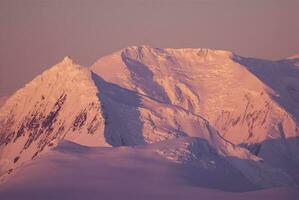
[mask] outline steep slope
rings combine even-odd
[[[272,61],[244,58],[227,51],[203,49],[161,49],[144,46],[132,46],[98,60],[95,64],[91,66],[91,70],[107,82],[141,95],[140,105],[145,105],[138,111],[145,127],[143,131],[144,135],[149,130],[165,130],[165,123],[169,129],[180,130],[183,135],[199,137],[203,136],[202,131],[197,131],[198,123],[194,122],[193,118],[204,118],[209,122],[210,126],[214,127],[225,140],[248,149],[253,154],[262,158],[272,165],[288,171],[299,181],[298,169],[299,163],[299,143],[298,112],[299,104],[297,91],[299,75],[298,67],[294,64],[294,60]],[[167,133],[163,133],[159,140],[162,140]],[[158,124],[163,121],[162,129]],[[149,99],[155,103],[150,103],[145,99]],[[187,114],[178,114],[182,110]]]
[[[92,71],[100,76],[107,81],[128,89],[136,91],[163,103],[177,105],[194,114],[201,115],[210,121],[223,135],[227,139],[237,144],[246,142],[251,143],[263,141],[269,136],[269,129],[277,129],[277,126],[273,127],[271,123],[276,120],[275,125],[282,123],[282,126],[286,128],[285,137],[292,137],[297,136],[296,123],[293,113],[289,113],[276,101],[272,98],[278,91],[271,87],[250,70],[244,62],[247,60],[227,51],[203,49],[157,49],[144,46],[137,47],[133,46],[99,60],[91,67]],[[268,62],[268,66],[272,69],[278,66],[284,67],[283,63],[264,61],[260,60],[259,64],[263,65],[263,63]],[[281,132],[277,131],[271,133],[273,138],[281,136]],[[297,73],[292,74],[293,80],[299,77],[298,69],[293,71]],[[298,109],[298,101],[293,99],[292,107]],[[271,78],[274,79],[282,73],[278,71],[273,73],[277,76]],[[285,67],[284,72],[288,73],[290,67]],[[282,95],[282,98],[288,99],[288,96]],[[287,79],[282,74],[283,79]],[[119,73],[112,73],[115,71]]]
[[[207,176],[207,181],[220,180],[223,173],[241,180],[244,185],[238,189],[246,191],[251,189],[299,185],[299,158],[297,105],[297,84],[294,80],[299,77],[295,60],[271,61],[243,58],[227,51],[203,49],[160,49],[143,46],[137,47],[133,46],[102,58],[89,68],[80,67],[67,58],[35,79],[8,99],[0,109],[0,164],[3,177],[33,158],[52,149],[63,139],[69,140],[82,145],[104,147],[135,146],[126,148],[115,148],[121,151],[130,151],[136,149],[142,154],[158,154],[165,160],[192,168],[194,173],[197,169],[200,176]],[[230,190],[238,188],[238,184],[234,184]],[[220,177],[213,176],[213,171]]]
[[[215,159],[224,159],[230,166],[235,168],[251,183],[259,188],[263,188],[295,185],[293,178],[282,170],[263,163],[261,159],[252,154],[244,148],[238,147],[223,139],[217,131],[203,118],[177,106],[160,102],[136,92],[121,87],[107,82],[94,74],[93,77],[97,86],[101,88],[100,98],[105,119],[105,137],[108,143],[114,146],[127,146],[150,143],[155,143],[150,148],[166,159],[176,163],[187,162],[194,160],[198,163],[202,162],[200,154],[206,158]],[[212,150],[205,151],[206,147],[212,145]],[[222,173],[227,173],[233,175],[233,169]],[[216,166],[207,164],[207,170]],[[202,138],[205,142],[195,139],[191,138]],[[158,145],[154,145],[162,141],[167,141]],[[218,168],[222,165],[219,163]]]
[[[73,63],[69,58],[65,58],[62,62],[45,72],[11,97],[1,109],[1,124],[3,124],[1,131],[1,162],[2,174],[9,174],[24,162],[34,158],[48,148],[56,145],[61,139],[65,139],[89,146],[104,146],[108,145],[119,146],[135,145],[158,142],[167,139],[191,136],[205,138],[213,145],[219,147],[220,152],[233,145],[221,139],[217,131],[212,128],[206,120],[182,108],[160,102],[136,92],[105,81],[100,77]]]
[[[56,140],[63,138],[82,144],[92,146],[100,146],[107,145],[103,136],[104,124],[104,120],[101,113],[101,105],[97,97],[98,91],[91,78],[91,73],[86,69],[73,63],[67,56],[63,61],[37,77],[23,88],[18,91],[7,100],[0,110],[0,175],[9,173],[24,162],[32,159],[39,154],[56,143]]]

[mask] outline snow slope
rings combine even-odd
[[[295,177],[298,183],[299,178],[297,170],[299,162],[298,152],[299,152],[298,128],[299,90],[298,86],[299,71],[294,60],[269,61],[257,59],[245,58],[228,51],[204,49],[159,49],[146,46],[132,46],[98,60],[95,64],[91,66],[91,70],[108,82],[150,98],[164,107],[169,106],[175,107],[175,110],[186,110],[189,116],[200,116],[206,119],[209,123],[225,140],[248,149],[254,154],[262,158],[273,165],[288,171]],[[195,128],[193,131],[189,129],[183,131],[189,136],[200,136],[200,132]],[[178,125],[185,126],[191,121],[192,117],[182,117],[187,120],[180,119]],[[155,124],[158,120],[149,119],[145,124]],[[166,115],[177,117],[176,113],[170,113]],[[140,115],[143,116],[144,111],[140,109]],[[154,111],[158,110],[154,107],[149,107]],[[197,127],[193,123],[189,127]]]
[[[201,187],[232,191],[247,191],[264,188],[297,186],[299,182],[299,146],[298,133],[299,86],[297,82],[299,75],[296,59],[287,59],[279,61],[271,61],[241,57],[229,51],[202,49],[160,49],[147,46],[132,46],[101,58],[89,68],[80,67],[67,57],[62,61],[36,78],[9,98],[0,109],[0,169],[2,181],[7,181],[7,191],[3,190],[3,194],[13,189],[13,182],[29,170],[23,181],[29,180],[32,173],[40,171],[53,159],[68,159],[66,155],[60,155],[60,149],[68,148],[83,157],[98,156],[104,160],[98,168],[105,167],[106,162],[117,165],[118,161],[129,152],[134,152],[135,159],[129,160],[133,163],[139,162],[138,154],[145,160],[153,154],[159,157],[159,161],[175,166],[183,166],[179,173],[191,172],[185,178]],[[89,157],[84,165],[73,170],[91,170],[89,166],[94,160]],[[57,146],[63,139],[88,147],[64,144]],[[115,156],[116,160],[110,162],[103,158],[104,152],[111,157]],[[221,183],[227,176],[232,177],[232,185]],[[64,173],[66,167],[63,163],[59,170]],[[35,170],[35,165],[30,163],[37,163],[41,167]],[[40,179],[47,178],[42,174],[38,174]],[[130,165],[128,171],[135,168]]]
[[[275,82],[280,82],[281,79],[287,79],[289,84],[293,86],[296,92],[298,85],[295,81],[299,77],[299,73],[297,69],[292,71],[288,68],[294,67],[287,63],[258,60],[254,63],[247,62],[249,59],[243,58],[227,51],[203,49],[158,49],[145,46],[141,46],[137,47],[133,46],[100,59],[91,67],[91,70],[108,82],[116,84],[124,88],[129,89],[150,97],[160,102],[178,106],[194,114],[203,116],[219,130],[225,138],[237,144],[244,143],[255,143],[263,141],[269,138],[273,138],[280,137],[280,131],[272,132],[270,137],[268,130],[278,128],[272,125],[273,121],[276,125],[280,123],[287,130],[283,133],[287,138],[290,137],[298,136],[296,122],[293,118],[297,116],[298,101],[297,100],[298,94],[293,94],[294,98],[290,100],[289,95],[284,94],[282,98],[287,99],[289,104],[297,111],[289,114],[287,110],[271,97],[278,95],[276,89],[262,79],[257,75],[251,72],[250,66],[267,65],[267,70],[277,70],[269,74],[273,79],[280,75],[282,77]],[[258,74],[266,72],[262,71]]]
[[[231,199],[253,199],[294,200],[298,197],[299,192],[296,188],[290,189],[284,188],[241,193],[233,192],[224,192],[223,189],[227,190],[232,189],[236,190],[244,188],[254,189],[256,187],[251,184],[236,170],[232,174],[223,172],[232,170],[230,165],[222,158],[215,159],[215,167],[205,167],[204,162],[211,158],[211,154],[203,155],[203,158],[190,164],[182,164],[169,162],[162,159],[153,151],[157,148],[150,145],[133,148],[129,147],[105,148],[81,146],[77,144],[64,141],[53,150],[39,157],[29,164],[28,164],[5,184],[0,187],[0,199],[66,199],[171,199]]]
[[[32,159],[44,150],[52,146],[62,138],[68,139],[77,143],[91,146],[108,145],[103,137],[104,121],[100,111],[101,105],[97,96],[98,91],[91,78],[91,74],[88,70],[73,63],[67,56],[63,61],[58,64],[37,77],[23,88],[19,90],[7,100],[0,110],[0,174],[7,174],[11,173],[13,169],[19,166],[24,162]]]

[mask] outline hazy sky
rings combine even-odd
[[[197,48],[201,47],[232,50],[239,55],[271,59],[280,59],[299,52],[299,0],[0,0],[0,96],[8,94],[19,88],[49,67],[60,61],[66,54],[82,65],[89,66],[100,57],[130,45],[146,44],[155,47],[172,47],[177,48],[190,47]]]

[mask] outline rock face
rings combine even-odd
[[[38,77],[5,101],[0,111],[0,148],[1,174],[5,176],[21,165],[49,149],[63,139],[88,146],[130,146],[151,144],[154,152],[166,159],[176,163],[202,162],[205,167],[215,167],[215,163],[205,160],[213,159],[231,166],[244,176],[250,182],[259,188],[295,185],[299,184],[299,142],[298,138],[299,102],[299,73],[296,58],[274,61],[244,58],[227,51],[204,49],[161,49],[144,46],[133,46],[101,58],[89,68],[80,67],[67,58]]]

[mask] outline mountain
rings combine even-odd
[[[162,49],[145,46],[132,46],[101,58],[88,68],[80,66],[67,57],[61,62],[43,73],[7,99],[0,109],[0,172],[3,185],[18,181],[22,173],[35,174],[35,170],[42,171],[42,167],[35,168],[56,158],[61,160],[61,166],[55,166],[62,173],[68,165],[67,158],[74,153],[88,158],[105,152],[117,160],[132,153],[142,160],[155,159],[179,169],[173,176],[183,173],[187,182],[194,182],[198,186],[229,191],[249,191],[265,188],[299,186],[299,130],[298,126],[299,114],[299,71],[296,58],[273,61],[242,57],[228,51],[204,49]],[[59,152],[67,146],[68,152],[61,157]],[[74,170],[84,170],[81,166],[74,163]],[[229,177],[231,184],[220,183]],[[83,162],[96,162],[91,158]],[[103,161],[108,162],[104,157],[100,156]],[[24,180],[31,180],[29,175]],[[39,178],[47,175],[41,173]]]
[[[91,71],[73,63],[67,56],[63,61],[37,77],[23,88],[19,90],[9,98],[6,101],[0,110],[0,164],[0,174],[5,174],[9,173],[24,162],[32,159],[53,145],[62,138],[82,144],[91,146],[108,145],[103,137],[104,123],[103,117],[101,113],[101,104],[97,97],[98,91],[91,78]]]
[[[223,139],[239,146],[245,147],[253,154],[261,158],[274,166],[291,171],[298,182],[298,173],[296,169],[299,163],[298,150],[299,86],[297,82],[299,75],[299,70],[291,60],[271,61],[241,57],[231,52],[226,51],[203,49],[160,49],[143,46],[138,47],[133,46],[100,59],[90,67],[92,71],[107,81],[150,98],[165,105],[171,105],[187,111],[192,115],[204,117],[212,127],[217,130]],[[188,136],[200,136],[197,128],[193,131],[183,128],[190,122],[190,118],[186,121],[180,121],[179,128]],[[169,112],[166,116],[172,116]],[[110,73],[115,71],[120,73]]]

